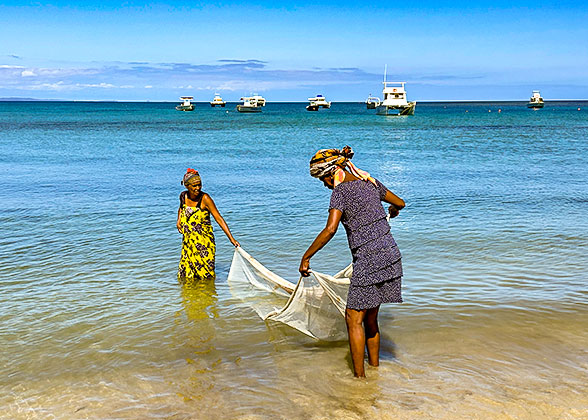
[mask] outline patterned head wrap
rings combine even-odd
[[[198,172],[198,171],[195,170],[191,168],[188,168],[185,174],[181,183],[185,186],[199,182],[201,182],[201,178]]]
[[[328,175],[332,175],[334,179],[334,186],[340,184],[345,179],[345,173],[344,169],[348,169],[350,173],[363,180],[372,182],[375,186],[375,180],[369,173],[358,168],[354,165],[350,161],[354,154],[353,150],[348,145],[341,149],[321,149],[314,155],[310,162],[310,175],[316,178],[321,178]]]

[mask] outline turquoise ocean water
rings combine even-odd
[[[194,112],[178,113],[170,103],[108,103],[0,102],[0,419],[366,419],[588,419],[588,102],[554,102],[535,112],[521,103],[421,103],[412,117],[379,117],[359,103],[333,104],[332,109],[309,113],[302,104],[269,103],[261,114],[238,114],[232,106],[217,110],[200,103]],[[181,177],[188,166],[201,171],[205,191],[211,195],[242,247],[274,272],[296,282],[299,259],[326,221],[330,191],[308,175],[308,160],[318,148],[353,146],[355,165],[370,172],[408,203],[391,227],[404,257],[403,305],[386,305],[381,311],[382,361],[379,369],[368,369],[366,381],[352,379],[347,343],[315,343],[284,327],[264,324],[247,305],[232,297],[226,281],[233,249],[217,224],[217,284],[183,287],[175,280],[181,242],[175,226]],[[343,228],[310,263],[317,271],[335,273],[351,260]]]

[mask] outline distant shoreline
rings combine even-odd
[[[0,102],[51,102],[74,103],[165,103],[173,104],[179,101],[162,101],[140,100],[79,100],[57,99],[14,98],[0,98]],[[421,104],[426,103],[433,103],[437,104],[448,103],[526,103],[529,99],[519,99],[517,100],[509,99],[503,100],[416,100],[416,102]],[[551,99],[545,101],[545,103],[562,102],[588,102],[588,99]],[[268,103],[281,104],[304,104],[309,101],[268,101]],[[363,104],[366,101],[331,101],[334,103],[346,104],[357,103]],[[195,104],[209,104],[211,101],[191,101]],[[241,103],[241,101],[227,101],[227,103],[233,104]]]

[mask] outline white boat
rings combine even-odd
[[[326,98],[322,95],[319,94],[314,97],[308,99],[310,103],[309,104],[306,108],[309,111],[316,111],[320,108],[324,108],[329,109],[331,105],[331,101],[326,101]]]
[[[239,99],[243,101],[243,104],[237,105],[237,111],[242,112],[261,112],[263,107],[266,103],[265,98],[259,95],[255,95],[250,97],[243,97]]]
[[[378,115],[414,115],[416,105],[416,101],[408,102],[406,98],[405,82],[390,82],[384,81],[383,100],[376,108]]]
[[[193,98],[192,96],[183,96],[179,98],[182,102],[180,105],[176,106],[176,110],[183,111],[193,111],[194,109],[194,105],[190,102],[194,99]]]
[[[380,98],[371,96],[371,93],[366,100],[365,102],[366,104],[366,108],[369,109],[376,109],[381,103],[381,102]]]
[[[533,108],[535,109],[544,107],[544,101],[540,94],[540,90],[533,90],[532,93],[530,100],[527,105],[528,108]]]
[[[215,93],[214,99],[210,102],[211,107],[217,107],[215,106],[225,107],[226,103],[218,93]]]
[[[384,77],[383,100],[376,108],[378,115],[394,116],[395,115],[414,115],[416,105],[416,101],[408,102],[406,97],[405,82],[390,82],[386,81],[386,74],[387,66],[385,67]]]

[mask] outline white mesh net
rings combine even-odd
[[[332,341],[345,339],[347,336],[344,318],[347,294],[352,270],[352,264],[333,276],[327,275],[313,271],[309,277],[301,277],[296,285],[282,278],[269,270],[239,247],[235,251],[228,278],[228,282],[233,295],[252,307],[263,320],[280,322],[294,328],[303,333],[316,339]]]

